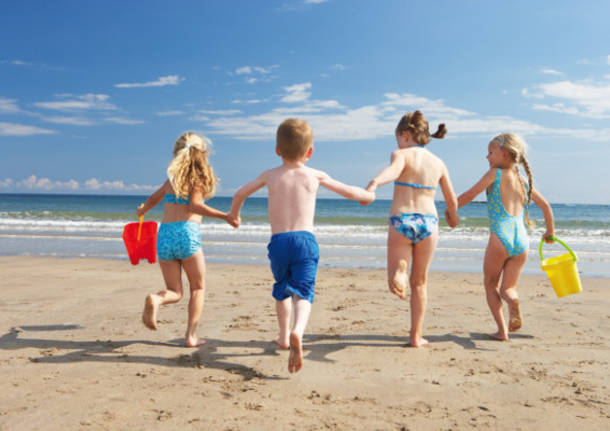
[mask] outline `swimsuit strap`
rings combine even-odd
[[[429,186],[418,184],[405,182],[395,181],[394,184],[396,185],[410,187],[418,189],[426,189],[435,190],[437,186]]]
[[[166,194],[163,202],[176,204],[189,205],[190,203],[190,198],[184,198],[175,196],[177,195],[171,194]]]

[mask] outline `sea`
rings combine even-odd
[[[123,260],[128,264],[128,257],[122,237],[124,226],[129,223],[137,222],[136,209],[147,197],[118,195],[0,194],[0,256],[39,256],[65,258],[81,257]],[[378,200],[366,207],[345,199],[318,199],[316,207],[315,234],[320,246],[320,263],[321,267],[384,268],[386,264],[387,221],[391,200]],[[578,257],[577,267],[583,277],[610,277],[610,205],[566,204],[552,204],[555,217],[555,235],[573,249]],[[267,199],[263,197],[249,197],[242,208],[242,224],[238,230],[221,221],[205,218],[202,223],[204,254],[208,262],[251,264],[268,264],[266,247],[271,234],[267,214]],[[451,230],[441,216],[439,242],[431,270],[458,272],[481,272],[484,254],[489,234],[486,202],[475,202],[459,209],[460,225]],[[540,239],[545,230],[542,212],[533,204],[529,215],[537,224],[530,231],[530,249],[524,273],[541,273],[539,251]],[[231,204],[231,197],[215,197],[207,204],[222,211],[228,211]],[[545,244],[542,250],[545,258],[567,253],[563,246]],[[146,214],[146,219],[160,222],[162,215],[162,204]],[[439,215],[444,214],[444,203],[439,201],[437,207]]]

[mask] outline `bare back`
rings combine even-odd
[[[399,176],[396,181],[406,183],[419,184],[419,185],[436,187],[446,174],[446,167],[442,160],[424,148],[418,147],[410,147],[395,151],[396,156],[401,158],[403,163],[403,168]],[[391,210],[391,214],[406,213],[417,213],[437,215],[437,211],[434,201],[436,189],[425,189],[399,185],[395,185]]]
[[[313,231],[316,196],[323,173],[314,169],[309,168],[305,165],[295,166],[284,165],[264,172],[265,181],[268,188],[268,208],[270,225],[273,234],[291,231]]]
[[[500,188],[502,203],[507,213],[513,216],[517,216],[521,214],[527,197],[523,178],[520,178],[520,174],[513,169],[502,169],[501,172]]]
[[[190,205],[170,203],[164,202],[164,215],[162,221],[164,223],[187,221],[192,221],[199,224],[202,220],[202,216],[190,211],[189,206]],[[176,194],[168,180],[161,188],[164,194]]]

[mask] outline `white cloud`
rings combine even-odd
[[[178,110],[167,110],[169,111],[164,111],[156,112],[155,114],[158,116],[173,116],[182,115],[183,113],[182,111]]]
[[[281,99],[282,102],[291,103],[295,103],[302,102],[306,100],[310,97],[311,93],[307,91],[312,87],[312,83],[306,82],[308,83],[296,84],[284,88],[287,94]]]
[[[73,125],[80,126],[89,126],[97,124],[88,118],[80,117],[51,116],[53,117],[41,117],[44,121],[52,123]]]
[[[235,70],[235,74],[239,75],[244,74],[251,74],[256,73],[263,74],[267,74],[271,73],[273,69],[279,67],[278,65],[273,65],[268,67],[252,66],[244,66],[240,67]]]
[[[345,65],[341,64],[336,64],[332,66],[331,65],[331,69],[336,70],[345,70],[348,68]]]
[[[607,64],[610,65],[610,55],[608,55],[606,61]]]
[[[55,134],[55,131],[34,126],[11,123],[0,122],[0,136],[26,136],[46,134]]]
[[[246,100],[234,99],[231,103],[233,104],[244,105],[259,104],[267,101],[267,99],[252,99]]]
[[[178,85],[180,82],[185,80],[185,78],[182,78],[177,75],[167,75],[169,76],[159,77],[156,81],[152,81],[141,83],[125,83],[115,84],[114,86],[118,88],[130,88],[153,87],[159,87],[171,85]]]
[[[236,109],[232,109],[228,110],[200,110],[199,112],[204,113],[202,114],[217,115],[233,115],[241,113],[243,111]]]
[[[0,113],[5,113],[10,114],[22,112],[19,108],[16,103],[16,99],[10,99],[2,97],[0,97]]]
[[[562,100],[561,104],[566,103],[572,105],[565,105],[565,109],[562,112],[595,119],[601,119],[610,118],[610,83],[602,83],[598,84],[587,82],[573,82],[565,80],[551,83],[541,84],[537,87],[544,96]]]
[[[106,117],[104,120],[111,123],[125,125],[137,125],[145,123],[145,121],[139,120],[128,119],[120,117]]]
[[[548,68],[544,68],[539,71],[543,74],[550,75],[563,75],[563,73],[553,69]]]
[[[37,102],[33,104],[39,108],[62,111],[85,110],[117,110],[118,108],[113,104],[108,102],[110,96],[103,94],[89,94],[79,95],[78,96],[67,94],[58,95],[57,97],[66,98],[72,98],[72,100],[65,100],[54,102]]]
[[[316,141],[349,141],[386,138],[391,135],[402,113],[419,109],[424,112],[433,131],[439,123],[444,122],[448,124],[450,136],[470,135],[475,136],[482,135],[489,136],[505,131],[512,131],[526,136],[539,136],[537,135],[583,138],[600,141],[610,134],[610,128],[605,132],[595,129],[566,129],[545,127],[541,125],[507,116],[485,115],[448,105],[441,99],[434,100],[408,93],[401,94],[389,93],[377,104],[348,108],[335,101],[323,101],[309,100],[309,91],[312,84],[306,83],[284,88],[289,95],[307,95],[293,98],[295,106],[282,106],[260,114],[248,115],[217,116],[203,120],[210,133],[231,136],[237,139],[258,141],[273,139],[277,126],[287,117],[299,116],[309,122],[313,128]]]
[[[31,175],[23,180],[16,180],[9,178],[0,181],[0,189],[5,189],[17,191],[77,191],[82,190],[104,192],[150,192],[155,190],[160,186],[152,185],[125,184],[122,180],[109,181],[92,178],[87,180],[82,184],[73,178],[66,181],[54,180],[44,177],[39,177],[35,175]]]
[[[12,65],[21,66],[31,66],[32,64],[32,63],[20,60],[14,60],[10,62]]]
[[[305,0],[305,4],[321,4],[326,2],[329,0]]]

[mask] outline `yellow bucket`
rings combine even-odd
[[[564,242],[553,236],[552,239],[565,247],[569,253],[547,259],[543,259],[542,248],[545,239],[541,240],[539,247],[539,252],[541,263],[541,269],[546,273],[549,278],[557,296],[562,297],[572,294],[578,293],[582,291],[582,287],[576,263],[578,259],[576,255],[571,248],[567,246]]]

